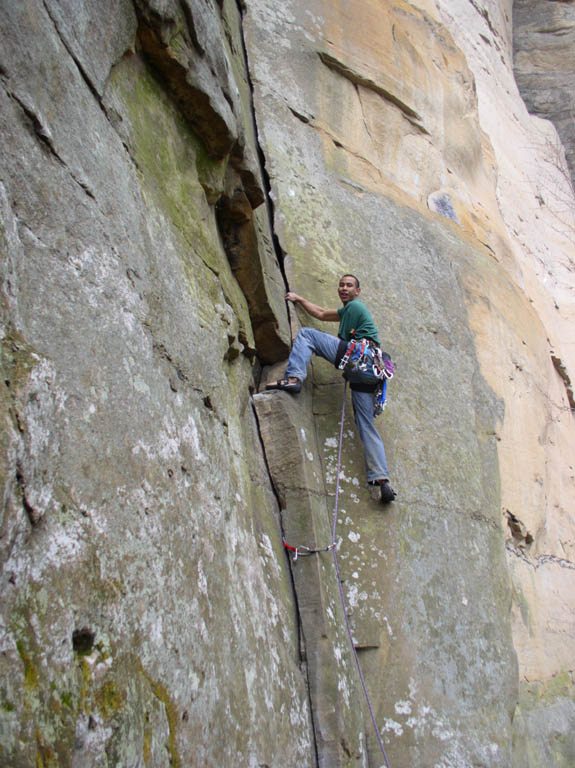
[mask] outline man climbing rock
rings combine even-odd
[[[295,338],[284,377],[273,384],[268,384],[266,390],[278,389],[295,394],[300,392],[307,373],[307,368],[313,352],[338,367],[354,347],[357,355],[360,349],[363,360],[377,356],[380,344],[377,329],[369,311],[360,300],[360,284],[358,278],[347,273],[339,280],[338,295],[344,307],[337,309],[327,309],[316,305],[292,291],[285,295],[286,300],[301,305],[307,314],[322,321],[339,322],[338,337],[309,327],[302,328]],[[355,421],[363,446],[369,485],[380,485],[381,503],[390,503],[397,495],[390,485],[389,474],[383,442],[374,425],[374,394],[379,383],[374,375],[366,371],[352,370],[347,365],[343,373],[350,383]]]

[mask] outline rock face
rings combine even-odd
[[[568,1],[543,2],[539,0],[516,0],[513,5],[513,43],[515,76],[522,96],[530,112],[541,117],[552,120],[562,141],[554,146],[559,159],[564,149],[571,175],[571,181],[575,182],[575,3]]]
[[[575,761],[575,532],[573,279],[575,208],[560,140],[551,124],[528,114],[513,79],[513,29],[508,2],[415,2],[264,0],[4,1],[0,8],[1,227],[2,433],[0,764],[19,766],[269,766],[376,767],[384,763],[352,655],[330,550],[293,561],[281,544],[325,548],[331,543],[341,406],[346,401],[336,536],[347,615],[387,760],[393,768],[562,767]],[[287,287],[326,307],[337,306],[336,281],[347,270],[361,276],[363,293],[398,369],[379,421],[399,499],[384,511],[367,489],[349,397],[338,371],[316,359],[300,396],[265,392],[263,384],[282,373],[293,335],[303,323],[330,330],[283,302]]]

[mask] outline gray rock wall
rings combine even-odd
[[[279,535],[277,504],[268,477],[249,396],[258,355],[264,361],[286,349],[289,338],[285,310],[277,321],[270,305],[283,301],[284,284],[274,258],[266,216],[254,212],[263,195],[245,92],[241,48],[234,59],[239,17],[202,4],[55,3],[2,3],[1,106],[2,134],[2,482],[1,765],[26,766],[313,765],[313,742],[305,676],[300,667],[298,627],[291,582]],[[245,238],[230,265],[222,232],[226,227]],[[248,260],[250,288],[244,292],[234,274]],[[235,218],[217,212],[215,200],[243,213]]]
[[[3,498],[0,534],[2,585],[0,645],[0,766],[161,767],[165,766],[374,768],[383,764],[347,637],[331,551],[292,560],[281,543],[325,547],[331,543],[340,409],[347,396],[337,542],[348,616],[381,737],[393,768],[536,765],[539,754],[557,767],[570,756],[571,680],[534,708],[519,681],[511,630],[512,595],[501,516],[498,444],[508,405],[483,378],[484,332],[522,336],[513,323],[538,319],[496,252],[504,237],[459,194],[445,182],[450,174],[482,189],[491,183],[472,77],[456,45],[437,20],[415,6],[361,2],[350,17],[348,3],[252,0],[81,0],[3,0],[0,4],[0,118],[2,130],[0,192],[2,424],[0,446]],[[310,319],[283,302],[286,286],[325,306],[336,306],[335,283],[348,269],[362,277],[363,295],[399,368],[380,427],[399,499],[384,511],[367,488],[349,399],[338,371],[316,360],[299,398],[264,391],[265,382],[282,373],[293,333]],[[411,186],[422,186],[423,207],[415,204]]]
[[[541,2],[537,0],[513,0],[513,49],[515,77],[522,96],[531,113],[550,120],[555,124],[563,146],[556,146],[557,165],[564,150],[571,174],[571,184],[575,185],[575,5],[568,1]]]

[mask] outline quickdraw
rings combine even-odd
[[[333,544],[322,548],[311,548],[306,546],[294,547],[288,544],[285,538],[283,538],[283,544],[285,548],[289,551],[294,553],[293,559],[294,563],[300,557],[311,555],[316,553],[329,551],[333,548]]]

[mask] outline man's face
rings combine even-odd
[[[357,288],[355,279],[350,276],[345,276],[340,279],[338,290],[339,297],[343,304],[345,304],[354,299],[359,295],[360,289]]]

